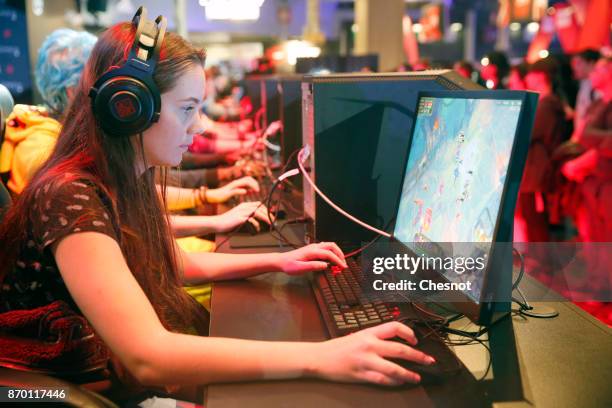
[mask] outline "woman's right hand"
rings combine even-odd
[[[388,360],[389,358],[398,359],[403,359],[426,365],[435,363],[434,359],[426,354],[400,342],[386,340],[395,337],[403,338],[408,344],[417,345],[417,340],[411,328],[398,322],[390,322],[370,328],[342,337],[317,344],[320,348],[316,355],[313,369],[315,376],[328,380],[344,382],[366,382],[384,385],[399,385],[405,383],[417,383],[421,380],[419,375],[400,366]]]

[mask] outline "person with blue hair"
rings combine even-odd
[[[47,108],[55,115],[59,115],[66,110],[73,88],[78,84],[85,64],[93,47],[98,38],[87,32],[62,28],[55,31],[46,38],[38,52],[35,76],[36,85]]]
[[[78,84],[86,62],[97,40],[95,36],[86,32],[67,29],[58,29],[47,37],[39,50],[35,74],[36,84],[45,106],[16,105],[7,119],[5,138],[0,151],[0,173],[6,177],[9,190],[14,194],[20,194],[35,172],[48,157],[53,149],[61,129],[60,118],[66,109],[73,90]]]

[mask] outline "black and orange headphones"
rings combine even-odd
[[[93,113],[104,132],[110,136],[119,137],[124,137],[140,133],[159,120],[161,108],[161,96],[153,78],[167,24],[166,18],[160,15],[153,21],[147,19],[147,13],[145,7],[139,7],[131,23],[137,26],[135,39],[126,62],[121,66],[110,70],[99,78],[90,90],[89,95],[91,99]]]

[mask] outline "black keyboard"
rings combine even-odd
[[[399,307],[390,305],[379,297],[375,297],[365,291],[362,285],[366,280],[360,265],[350,257],[347,261],[349,268],[343,270],[337,267],[333,267],[324,272],[315,275],[312,283],[316,298],[328,331],[333,338],[345,335],[363,328],[374,326],[388,321],[397,320],[402,317]]]
[[[351,258],[347,259],[348,269],[333,267],[324,272],[316,274],[311,282],[313,287],[317,302],[327,329],[331,337],[340,337],[365,328],[375,326],[390,321],[398,321],[409,322],[419,341],[416,348],[434,357],[438,363],[431,366],[424,366],[403,360],[393,360],[397,363],[420,374],[423,384],[438,383],[461,372],[464,368],[453,352],[446,346],[444,338],[435,330],[415,322],[422,321],[422,317],[386,299],[384,295],[365,290],[366,278],[359,263]]]

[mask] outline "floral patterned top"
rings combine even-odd
[[[73,233],[92,231],[103,233],[118,241],[119,231],[115,218],[111,217],[112,209],[109,198],[96,186],[89,181],[77,179],[67,174],[62,181],[44,186],[35,191],[35,199],[33,215],[28,223],[27,240],[21,249],[14,267],[7,275],[0,287],[0,311],[31,309],[49,304],[57,300],[63,300],[77,311],[79,310],[71,297],[60,274],[51,249],[52,244]]]

